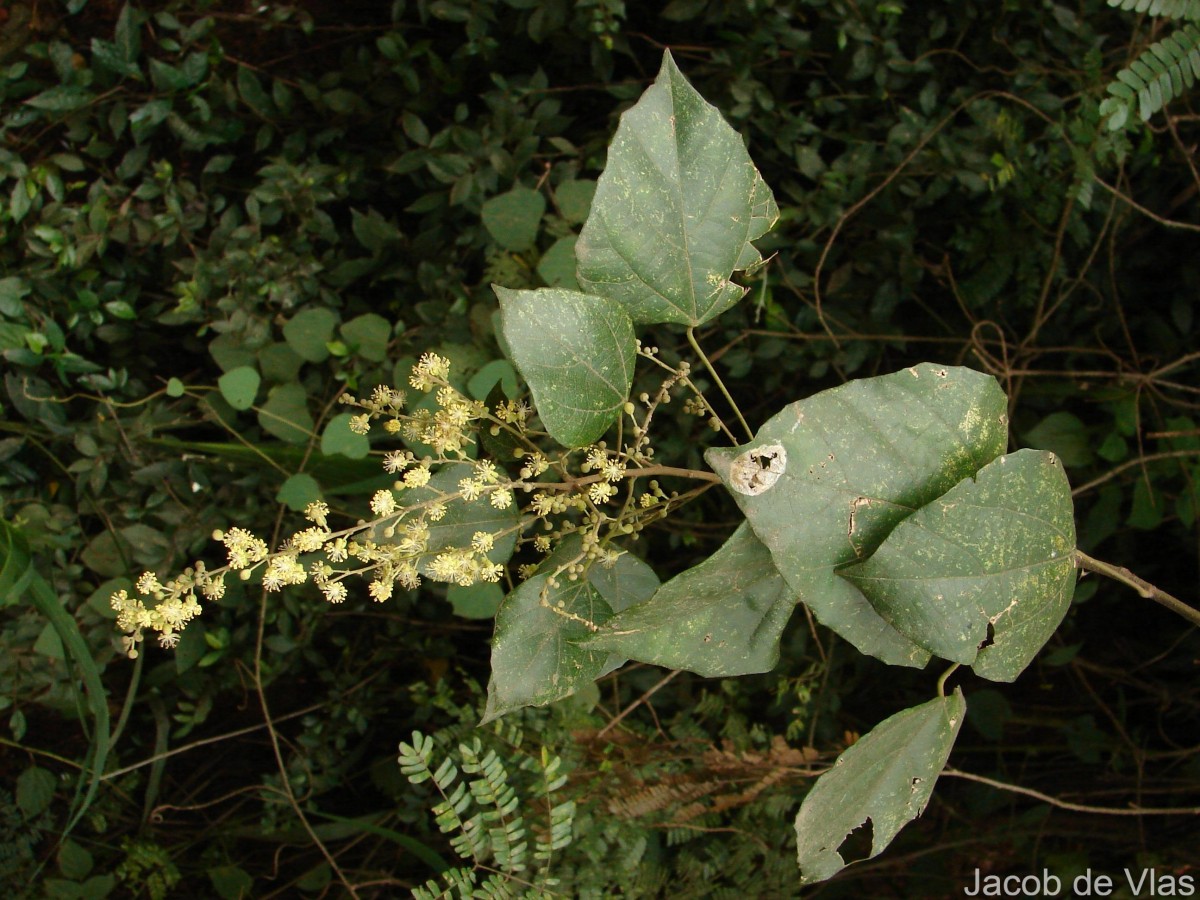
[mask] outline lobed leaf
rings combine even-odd
[[[771,228],[780,215],[772,194],[754,166],[739,135],[689,83],[666,52],[657,78],[632,108],[623,113],[576,248],[579,283],[584,290],[621,303],[636,323],[672,323],[695,326],[715,318],[742,298],[745,289],[729,281],[732,274],[757,264],[762,258],[751,243]]]

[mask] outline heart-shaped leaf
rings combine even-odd
[[[494,285],[501,306],[501,329],[510,357],[530,387],[536,409],[548,433],[562,445],[573,448],[585,446],[599,438],[616,419],[628,398],[636,356],[636,346],[631,319],[620,306],[595,296],[559,288],[512,290]]]
[[[1026,667],[1060,623],[1070,604],[1075,578],[1072,554],[1075,538],[1071,494],[1061,463],[1052,452],[1024,450],[1000,457],[900,523],[870,558],[838,572],[857,586],[880,614],[902,633],[941,657],[973,666],[977,673],[993,680],[1012,681]]]
[[[895,374],[856,381],[787,406],[760,429],[753,442],[740,448],[710,448],[705,457],[731,490],[758,538],[767,546],[779,572],[819,619],[862,651],[893,664],[921,666],[928,662],[929,652],[899,632],[877,612],[854,584],[836,575],[834,568],[868,557],[899,522],[1002,453],[1006,444],[1006,398],[993,378],[968,369],[924,364]]]
[[[757,264],[762,258],[751,243],[769,230],[780,215],[771,192],[752,163],[741,137],[683,76],[667,52],[655,82],[622,117],[576,248],[581,289],[621,302],[636,323],[668,322],[696,326],[714,318],[741,300],[745,289],[730,281],[731,274]]]

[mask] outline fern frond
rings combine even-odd
[[[431,736],[424,735],[418,731],[413,731],[413,745],[402,742],[399,746],[399,755],[398,760],[403,774],[414,784],[422,783],[433,776],[429,766],[433,748],[433,740]]]
[[[547,834],[536,841],[535,859],[548,861],[556,850],[564,849],[572,843],[576,808],[574,801],[567,801],[554,807],[550,811]]]
[[[1182,94],[1185,88],[1191,88],[1200,74],[1200,28],[1189,22],[1162,40],[1153,44],[1126,68],[1117,73],[1116,80],[1109,84],[1107,90],[1111,96],[1101,104],[1100,111],[1108,120],[1108,127],[1115,131],[1123,126],[1135,101],[1140,119],[1147,121],[1173,99]]]
[[[509,873],[525,869],[524,858],[528,848],[524,819],[519,813],[520,800],[509,781],[509,774],[495,751],[490,749],[480,755],[482,746],[477,737],[471,745],[460,744],[459,748],[464,772],[480,776],[470,782],[470,790],[475,801],[483,810],[483,820],[489,824],[488,837],[498,866]]]
[[[1176,20],[1195,21],[1200,20],[1200,0],[1108,0],[1108,5],[1113,8],[1140,13],[1147,13],[1152,16]]]
[[[455,900],[459,898],[466,900],[474,896],[476,883],[476,871],[465,867],[448,869],[440,875],[444,884],[439,884],[438,879],[430,879],[423,885],[414,888],[412,892],[414,900]]]

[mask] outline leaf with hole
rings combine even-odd
[[[751,242],[769,231],[779,214],[774,198],[750,159],[741,137],[687,81],[667,52],[655,82],[621,118],[576,248],[581,289],[621,303],[636,323],[672,323],[695,326],[715,318],[743,298],[744,289],[730,280],[733,273],[755,266],[762,258]]]
[[[1071,492],[1061,464],[1052,452],[1024,450],[998,458],[901,522],[870,558],[839,570],[898,631],[943,658],[972,666],[978,674],[993,680],[1013,681],[1034,657],[1062,621],[1070,604],[1075,580],[1073,557],[1075,538]]]
[[[501,306],[501,330],[511,359],[528,384],[539,416],[550,435],[564,447],[582,447],[600,438],[617,417],[630,393],[637,350],[631,320],[621,307],[598,297],[563,289],[513,290],[493,285]]]
[[[726,484],[793,592],[814,611],[819,620],[866,653],[893,664],[922,667],[929,659],[928,651],[898,631],[876,611],[853,583],[836,575],[835,568],[868,557],[898,523],[1003,452],[1007,441],[1007,401],[994,378],[968,369],[924,364],[898,373],[849,383],[787,406],[761,428],[752,443],[738,448],[710,448],[705,458]]]
[[[880,723],[841,754],[833,767],[820,776],[805,798],[796,819],[797,852],[802,884],[829,879],[847,865],[838,851],[847,837],[869,820],[872,838],[869,858],[882,852],[905,824],[918,816],[924,809],[951,750],[967,709],[961,691],[956,690],[952,696],[937,698],[919,706],[902,711]]]

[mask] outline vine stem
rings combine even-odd
[[[695,336],[693,327],[689,327],[686,332],[687,338],[694,352],[699,356],[721,392],[731,407],[750,440],[754,439],[754,434],[748,425],[740,410],[709,359],[700,346]]]
[[[1128,808],[1101,807],[1079,804],[1062,800],[1035,790],[999,781],[948,767],[943,770],[941,774],[984,784],[994,788],[1028,796],[1064,810],[1084,813],[1123,816],[1168,815],[1195,815],[1200,812],[1200,807],[1168,808],[1140,808],[1135,806]]]
[[[1143,597],[1156,602],[1186,619],[1194,625],[1200,627],[1200,611],[1188,605],[1179,599],[1149,583],[1126,568],[1109,564],[1091,557],[1079,550],[1074,550],[1074,560],[1077,568],[1105,576],[1125,584],[1135,590]]]
[[[945,697],[945,687],[946,683],[952,674],[960,667],[961,663],[954,663],[939,678],[936,686],[938,695],[941,699]]]

